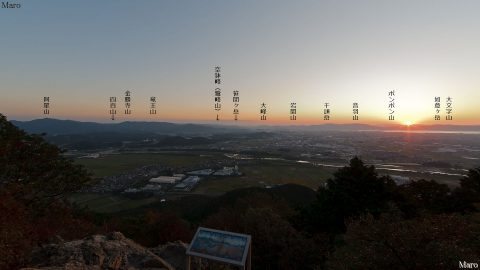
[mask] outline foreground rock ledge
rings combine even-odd
[[[32,270],[36,269],[49,270],[102,270],[106,269],[113,270],[157,270],[161,269],[172,270],[176,269],[165,260],[143,247],[118,232],[114,232],[106,236],[102,235],[95,235],[79,240],[66,242],[59,238],[52,243],[44,245],[33,252],[31,259],[30,268],[23,268],[23,270]]]

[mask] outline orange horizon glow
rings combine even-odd
[[[462,100],[456,98],[452,121],[445,120],[445,112],[444,107],[440,113],[441,117],[440,121],[433,120],[435,112],[432,100],[426,97],[408,102],[407,94],[414,96],[413,92],[397,90],[399,95],[394,121],[388,120],[388,111],[384,93],[379,98],[377,93],[370,101],[365,97],[361,99],[339,98],[335,99],[322,97],[306,99],[306,94],[299,92],[303,99],[290,99],[297,102],[297,109],[296,120],[290,120],[290,107],[289,99],[270,100],[264,99],[267,106],[267,121],[260,120],[260,102],[255,98],[257,94],[241,95],[239,121],[234,121],[231,99],[227,92],[223,97],[222,108],[218,113],[221,121],[215,121],[217,113],[213,108],[212,93],[202,94],[198,93],[198,101],[193,98],[184,101],[179,95],[174,103],[169,99],[158,97],[157,115],[150,115],[147,101],[148,97],[145,93],[139,93],[135,97],[132,109],[132,115],[123,114],[124,104],[118,101],[116,120],[111,121],[108,111],[108,97],[92,99],[81,97],[69,98],[67,93],[57,98],[53,95],[50,115],[44,115],[41,101],[44,99],[40,96],[22,96],[3,101],[1,113],[14,120],[29,120],[43,118],[51,118],[98,122],[148,121],[173,122],[181,122],[185,123],[198,122],[256,125],[311,125],[334,124],[362,124],[388,126],[401,126],[414,128],[419,125],[480,125],[480,121],[475,112],[479,107],[474,107],[474,99]],[[352,120],[352,104],[349,100],[359,101],[359,120]],[[331,109],[330,120],[324,120],[324,101],[330,101]]]
[[[474,121],[470,119],[460,119],[454,116],[455,121],[447,121],[442,119],[441,121],[427,120],[414,121],[409,119],[398,119],[391,121],[383,117],[384,119],[377,117],[360,116],[358,121],[351,120],[351,116],[339,116],[331,115],[330,120],[324,120],[323,115],[313,116],[312,115],[303,117],[297,114],[297,120],[290,120],[288,114],[282,117],[275,116],[267,114],[267,120],[260,120],[260,114],[256,115],[248,114],[244,115],[240,114],[236,122],[233,115],[220,114],[219,121],[216,121],[216,113],[197,114],[194,118],[189,115],[178,115],[171,113],[152,115],[145,114],[141,116],[133,114],[128,116],[121,114],[117,114],[114,121],[110,119],[108,114],[104,113],[103,115],[95,114],[91,111],[86,111],[82,114],[58,114],[54,112],[49,115],[38,114],[36,117],[26,113],[22,114],[10,114],[2,112],[9,120],[17,120],[26,121],[38,119],[49,118],[65,120],[72,120],[86,122],[117,123],[127,121],[166,122],[193,123],[208,123],[238,125],[284,125],[301,126],[331,124],[361,124],[383,126],[390,126],[396,128],[413,128],[425,125],[479,125],[478,121]]]
[[[0,21],[5,26],[0,46],[3,50],[0,77],[1,85],[0,112],[10,119],[24,120],[50,118],[110,123],[109,98],[116,96],[118,113],[114,122],[131,121],[196,122],[227,124],[276,125],[366,124],[415,129],[418,125],[480,125],[480,82],[478,74],[480,17],[477,13],[480,2],[456,3],[436,3],[434,12],[430,3],[420,2],[412,6],[399,1],[385,5],[352,1],[347,4],[334,1],[308,1],[300,5],[291,1],[279,2],[274,5],[261,1],[246,5],[240,1],[221,1],[217,3],[187,5],[181,1],[147,1],[132,12],[130,5],[109,1],[101,1],[94,10],[81,3],[57,2],[54,9],[38,1],[32,1],[22,12],[3,12]],[[221,88],[221,121],[215,121],[214,94],[216,87]],[[122,114],[125,105],[122,101],[127,90],[131,91],[133,114],[127,116]],[[233,121],[233,91],[239,91],[239,122]],[[43,97],[51,97],[51,115],[43,115]],[[453,99],[453,121],[445,120],[447,101]],[[148,115],[150,99],[157,97],[157,116]],[[267,103],[267,121],[261,121],[259,112],[261,103]],[[289,121],[290,103],[296,103],[297,121]],[[391,97],[395,103],[394,121],[388,120]],[[352,106],[358,103],[359,121],[352,120]],[[323,120],[326,104],[332,111],[330,121]],[[436,113],[442,117],[440,121],[433,120]],[[215,74],[215,67],[220,67],[220,73]],[[222,81],[215,82],[217,74]],[[394,98],[388,95],[394,90]]]

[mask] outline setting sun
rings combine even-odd
[[[413,125],[413,122],[409,120],[408,120],[403,123],[407,126],[409,126]]]

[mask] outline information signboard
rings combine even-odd
[[[242,234],[225,231],[217,230],[201,227],[199,227],[186,253],[189,256],[193,256],[230,264],[245,268],[247,261],[247,257],[249,257],[251,241],[251,236],[249,235]],[[250,268],[248,264],[246,268]]]

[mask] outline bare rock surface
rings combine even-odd
[[[173,270],[175,268],[165,260],[147,249],[139,245],[118,232],[114,232],[106,236],[102,235],[93,235],[80,240],[66,242],[58,238],[50,243],[38,248],[32,253],[30,266],[32,268],[23,268],[23,270],[32,270],[36,269],[49,270],[102,270],[106,269],[111,270]]]
[[[150,249],[153,253],[162,258],[163,258],[177,270],[184,270],[186,267],[186,252],[188,245],[180,241],[176,241],[174,242],[170,242],[160,246]]]

